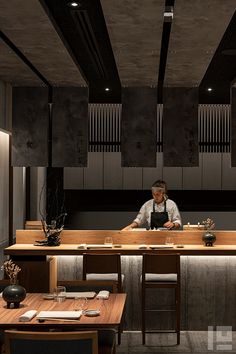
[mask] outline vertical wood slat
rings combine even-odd
[[[122,108],[121,131],[121,149],[122,167],[156,167],[156,135],[157,95],[157,91],[155,88],[145,87],[126,87],[122,89]]]
[[[90,146],[89,151],[100,152],[120,152],[120,131],[121,109],[121,104],[89,104],[89,119],[90,121],[89,128]]]
[[[200,152],[205,152],[209,153],[216,152],[214,153],[223,152],[230,152],[230,105],[199,105],[198,120],[199,118],[198,126],[199,136]]]
[[[213,152],[230,152],[230,105],[206,105],[202,104],[198,106],[198,126],[199,138],[198,140],[200,152],[212,153]],[[120,124],[122,105],[118,104],[89,104],[90,118],[89,138],[90,142],[90,151],[103,152],[101,151],[120,152]],[[163,104],[157,104],[157,123],[156,127],[157,143],[157,152],[162,152],[162,147],[163,139],[162,135],[163,123]],[[98,138],[102,127],[104,127],[104,139]],[[100,116],[104,121],[105,126],[100,126]]]
[[[52,167],[87,167],[88,136],[88,87],[57,87],[53,89],[53,104],[52,127]]]
[[[231,165],[232,167],[236,167],[236,87],[231,87]]]

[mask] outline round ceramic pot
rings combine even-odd
[[[213,244],[216,240],[216,236],[212,233],[208,231],[207,230],[205,234],[203,234],[202,239],[204,243],[205,246],[209,246],[209,247],[213,246]]]
[[[20,285],[16,284],[13,284],[6,287],[3,291],[2,296],[4,300],[5,300],[7,304],[7,308],[10,308],[11,304],[12,302],[14,306],[14,308],[19,308],[19,304],[24,300],[26,296],[26,292],[25,288]]]

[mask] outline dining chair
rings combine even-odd
[[[109,284],[115,283],[116,287],[116,292],[122,292],[123,290],[124,275],[121,272],[121,257],[119,253],[111,254],[97,254],[83,253],[83,280],[94,281],[101,282],[101,281],[105,282]],[[122,343],[121,342],[122,325],[120,325],[118,329],[118,344]]]
[[[177,333],[177,344],[180,344],[180,286],[180,254],[143,254],[142,272],[141,281],[142,315],[142,343],[145,344],[146,324],[146,314],[149,312],[171,312],[175,311],[175,333]],[[174,289],[175,293],[175,304],[174,309],[150,309],[146,308],[147,296],[145,291],[149,288],[167,288]],[[157,334],[159,332],[163,333],[163,331],[154,330]],[[168,332],[168,330],[164,332]]]
[[[40,354],[44,353],[51,354],[98,354],[98,342],[97,331],[65,332],[36,332],[24,331],[8,330],[4,332],[5,336],[5,344],[6,354]]]

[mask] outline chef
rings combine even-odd
[[[181,219],[179,211],[177,206],[175,202],[169,199],[167,195],[167,187],[165,182],[161,180],[157,180],[152,186],[152,193],[153,199],[147,201],[141,208],[137,216],[131,224],[122,229],[122,231],[130,230],[144,225],[148,228],[155,229],[161,228],[172,229],[178,229],[181,225]]]

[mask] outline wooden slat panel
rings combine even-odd
[[[232,167],[236,167],[236,87],[231,87],[231,165]]]

